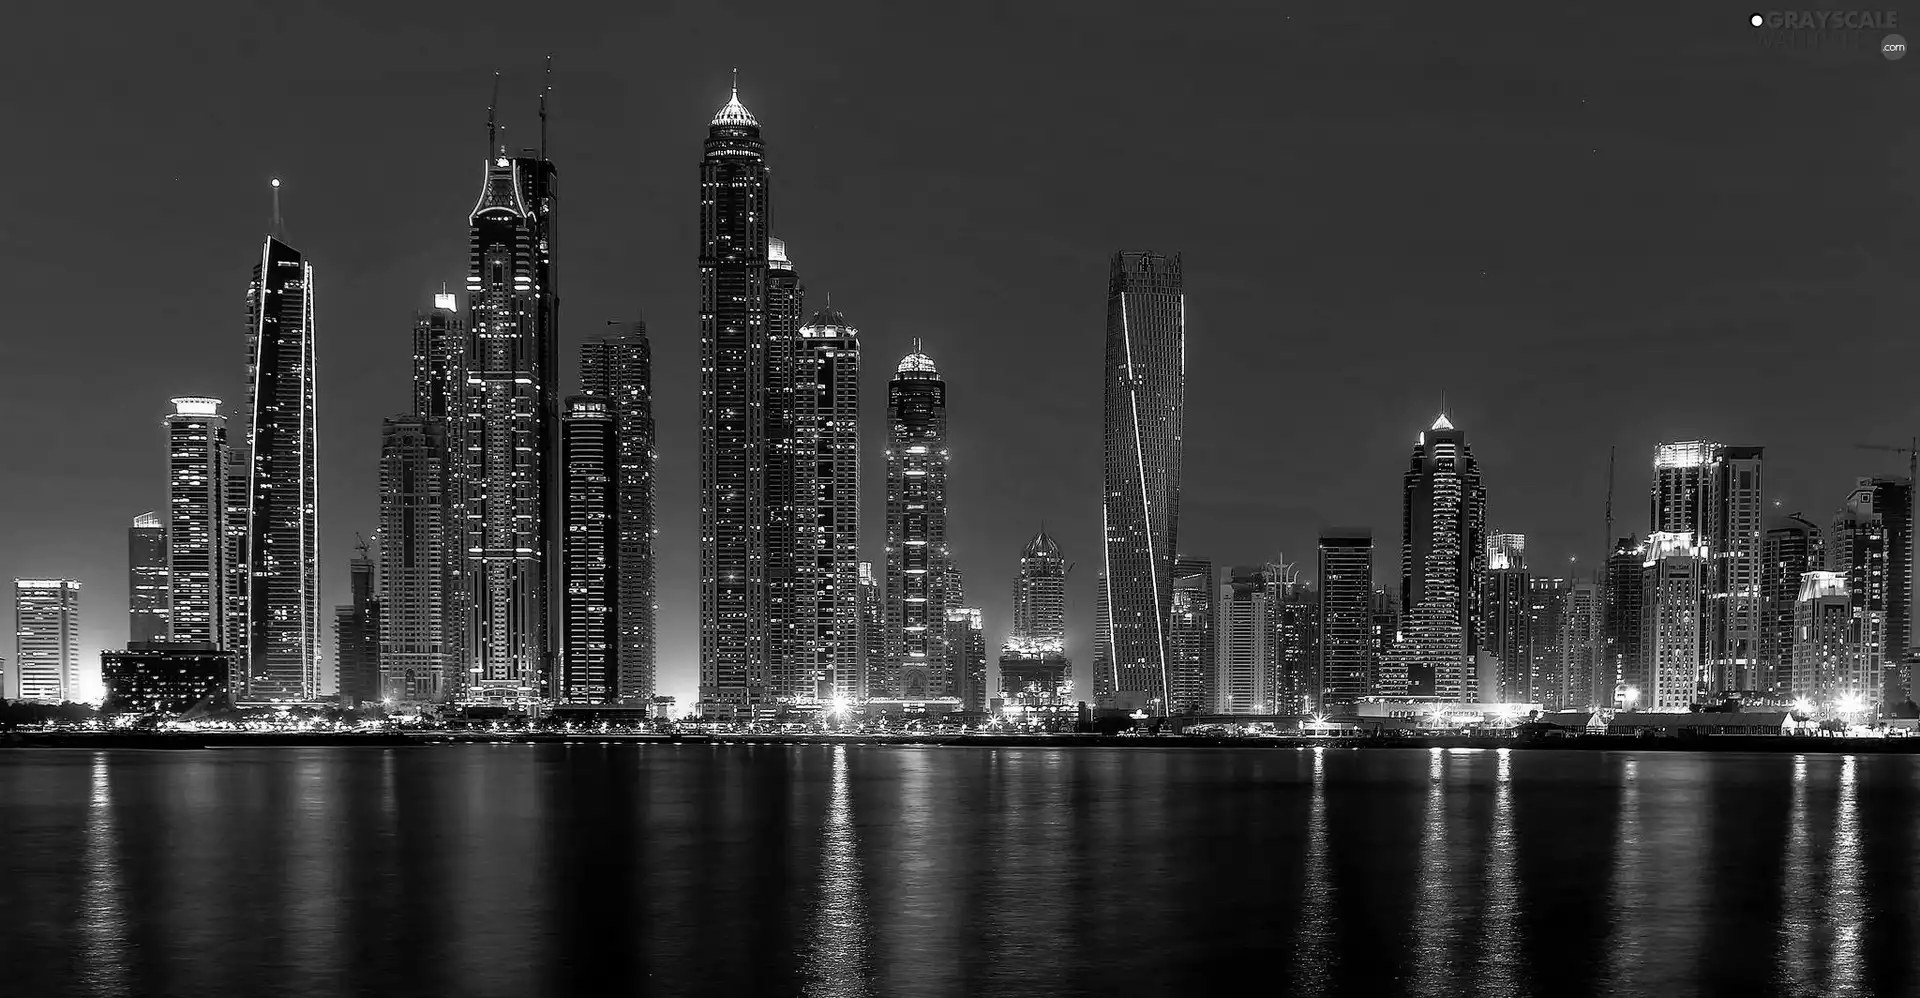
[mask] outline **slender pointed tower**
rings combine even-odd
[[[256,702],[311,701],[322,694],[317,526],[314,290],[313,269],[301,252],[287,243],[279,209],[279,181],[275,179],[272,233],[265,238],[248,293],[249,317],[245,407],[242,415],[245,437],[244,613],[237,631],[244,646],[235,650],[245,673],[244,699]]]
[[[948,455],[945,381],[916,338],[913,351],[901,360],[889,385],[887,469],[886,606],[888,674],[883,678],[889,695],[914,700],[955,696],[947,651],[947,610],[953,599],[950,556],[947,539],[947,487]]]
[[[459,686],[465,699],[523,704],[552,695],[554,584],[558,577],[560,469],[556,231],[556,170],[545,149],[546,99],[542,94],[540,116],[543,147],[511,155],[500,141],[490,106],[482,189],[470,216],[466,377],[454,423],[459,442],[464,530],[463,602],[468,606],[465,673]]]

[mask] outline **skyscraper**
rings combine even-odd
[[[129,643],[144,643],[164,640],[170,632],[167,535],[165,524],[155,512],[148,512],[137,516],[129,530]]]
[[[1395,668],[1405,667],[1410,695],[1471,702],[1479,696],[1474,666],[1480,636],[1477,598],[1486,564],[1484,544],[1486,500],[1478,469],[1464,435],[1443,414],[1417,439],[1405,477],[1401,592],[1406,614],[1401,641],[1395,650]]]
[[[237,658],[245,678],[244,697],[251,701],[308,701],[322,694],[316,480],[315,332],[313,267],[277,234],[266,237],[249,290],[249,319],[244,420],[246,427],[245,629]]]
[[[616,608],[618,595],[619,541],[617,520],[619,460],[616,423],[609,400],[598,396],[570,397],[562,428],[562,450],[565,467],[562,518],[565,537],[562,560],[564,649],[559,697],[569,703],[604,704],[618,699],[618,656],[619,632]]]
[[[470,215],[469,267],[465,285],[469,312],[463,367],[466,381],[450,436],[465,465],[457,472],[464,558],[461,601],[469,615],[461,653],[467,671],[460,688],[466,698],[523,704],[548,694],[557,634],[553,617],[560,542],[558,523],[560,500],[558,318],[556,243],[557,171],[542,147],[511,155],[497,141],[491,110],[482,188]],[[543,94],[541,116],[544,147],[545,113]]]
[[[1271,618],[1274,609],[1262,568],[1244,566],[1231,568],[1219,586],[1216,607],[1216,654],[1213,710],[1221,713],[1263,715],[1277,712],[1277,656],[1270,644],[1275,632]]]
[[[709,716],[732,715],[755,708],[769,696],[771,636],[774,629],[768,591],[769,515],[767,397],[770,199],[767,169],[759,124],[738,99],[737,90],[711,120],[700,171],[701,491],[700,704]]]
[[[1763,604],[1760,587],[1763,502],[1762,491],[1763,448],[1733,447],[1702,440],[1660,444],[1655,448],[1650,530],[1657,532],[1690,532],[1707,560],[1702,581],[1701,636],[1701,681],[1711,693],[1756,689],[1760,683],[1760,633]]]
[[[884,603],[880,581],[874,571],[872,561],[861,561],[858,565],[861,673],[868,679],[868,697],[889,695],[886,685],[885,649]]]
[[[380,640],[381,608],[374,589],[375,567],[367,544],[363,539],[357,547],[357,555],[350,563],[350,583],[351,603],[335,608],[336,659],[340,700],[349,707],[383,699],[380,671]]]
[[[1098,639],[1105,647],[1107,675],[1101,679],[1112,692],[1142,692],[1165,713],[1170,701],[1171,666],[1167,639],[1180,502],[1185,392],[1185,314],[1181,257],[1123,251],[1112,258],[1108,294],[1105,361],[1103,526],[1105,537],[1106,624]]]
[[[1216,634],[1219,597],[1214,568],[1209,560],[1190,557],[1175,558],[1168,631],[1168,648],[1171,685],[1167,712],[1174,714],[1218,711],[1218,680],[1219,642]]]
[[[913,351],[902,359],[889,386],[887,463],[886,610],[889,685],[901,698],[918,699],[953,695],[935,682],[935,671],[945,672],[945,621],[951,587],[951,561],[947,540],[947,487],[948,457],[945,383],[916,338]]]
[[[1826,541],[1827,568],[1841,576],[1850,602],[1857,661],[1852,667],[1860,676],[1839,682],[1848,694],[1860,694],[1872,706],[1893,706],[1905,700],[1905,686],[1894,676],[1886,675],[1890,562],[1887,523],[1875,507],[1876,490],[1870,480],[1860,482],[1834,517]]]
[[[796,436],[800,344],[805,293],[783,240],[766,239],[766,325],[762,367],[764,394],[760,407],[765,441],[764,491],[766,523],[764,532],[767,615],[766,656],[769,695],[780,700],[817,696],[819,678],[811,675],[814,656],[804,633],[815,621],[803,621],[800,615],[817,607],[817,598],[802,591],[813,573],[802,568],[799,531],[807,528],[798,501],[799,478],[814,474]],[[841,680],[851,679],[843,668]]]
[[[1689,532],[1655,532],[1647,538],[1642,602],[1646,687],[1640,690],[1638,705],[1643,710],[1685,712],[1696,699],[1702,677],[1700,636],[1706,555]]]
[[[404,703],[443,702],[456,693],[462,679],[460,650],[467,619],[456,603],[461,594],[457,540],[464,529],[454,514],[452,463],[460,460],[447,448],[447,422],[419,416],[395,416],[384,420],[380,462],[380,536],[383,549],[379,567],[381,697]]]
[[[975,712],[983,711],[987,708],[988,686],[982,611],[978,608],[952,606],[947,609],[945,645],[953,678],[953,696],[958,699],[963,710]]]
[[[999,658],[1002,692],[1024,702],[1052,705],[1061,698],[1060,689],[1072,690],[1073,680],[1070,663],[1066,656],[1066,582],[1071,566],[1065,561],[1055,540],[1042,529],[1023,547],[1012,593],[1012,622]]]
[[[1571,579],[1532,577],[1529,581],[1530,598],[1528,610],[1532,667],[1531,671],[1536,683],[1535,695],[1544,703],[1554,699],[1548,695],[1559,688],[1559,678],[1564,669],[1564,650],[1567,631],[1565,626],[1573,584]],[[1644,585],[1644,557],[1635,561],[1634,585]],[[1636,634],[1636,643],[1643,637]]]
[[[79,582],[70,580],[16,579],[16,679],[10,684],[17,699],[47,703],[69,702],[79,695]]]
[[[1884,603],[1885,623],[1882,657],[1886,680],[1884,695],[1889,709],[1911,697],[1912,685],[1908,662],[1912,642],[1913,486],[1907,478],[1859,478],[1849,506],[1870,505],[1873,516],[1879,520],[1884,535],[1885,557]]]
[[[606,399],[612,417],[616,455],[614,516],[617,524],[617,556],[614,605],[618,636],[615,672],[617,697],[625,703],[649,702],[655,693],[657,604],[654,546],[657,535],[655,504],[656,431],[653,413],[650,344],[643,323],[634,322],[622,333],[587,341],[582,353],[582,394]]]
[[[240,594],[229,592],[235,573],[228,559],[231,548],[228,532],[232,519],[228,511],[229,457],[226,418],[219,413],[219,399],[184,397],[171,400],[175,411],[165,419],[169,440],[169,506],[167,536],[167,600],[170,616],[169,636],[173,640],[227,646],[231,638],[226,619],[228,609]]]
[[[1763,538],[1761,583],[1764,600],[1761,646],[1762,689],[1775,694],[1786,693],[1792,689],[1795,655],[1797,606],[1805,573],[1820,570],[1825,563],[1823,533],[1818,524],[1796,515],[1773,517]]]
[[[1494,702],[1511,703],[1536,702],[1538,682],[1532,672],[1531,626],[1529,614],[1531,591],[1525,558],[1525,535],[1515,533],[1493,533],[1486,540],[1486,570],[1482,578],[1480,615],[1485,627],[1481,645],[1497,663],[1493,684]]]
[[[1289,714],[1309,713],[1317,709],[1322,699],[1318,683],[1318,593],[1295,565],[1275,562],[1265,566],[1263,577],[1269,593],[1270,617],[1273,633],[1269,643],[1276,661],[1276,713]]]
[[[1377,677],[1374,658],[1372,553],[1374,544],[1371,531],[1361,527],[1328,530],[1319,535],[1318,568],[1320,577],[1318,699],[1310,709],[1327,710],[1333,705],[1350,705],[1371,694],[1404,695],[1404,683],[1393,689],[1385,677]]]
[[[1872,703],[1879,691],[1879,680],[1870,667],[1872,653],[1866,645],[1877,640],[1878,618],[1869,621],[1855,611],[1845,572],[1809,571],[1802,576],[1802,588],[1796,601],[1791,694],[1817,711],[1831,711],[1842,702],[1855,698],[1863,705]]]
[[[780,696],[859,701],[867,696],[868,685],[861,658],[859,586],[860,440],[860,353],[856,329],[830,307],[815,314],[794,343],[789,409],[792,481],[792,591],[789,614],[793,631]]]
[[[1556,689],[1542,699],[1545,706],[1557,710],[1596,709],[1613,705],[1615,683],[1607,669],[1604,636],[1604,594],[1599,584],[1590,582],[1572,582],[1567,591],[1566,609],[1561,619],[1560,666],[1556,675]]]
[[[1637,704],[1641,691],[1651,689],[1645,666],[1643,642],[1644,620],[1644,578],[1645,547],[1633,537],[1618,538],[1606,565],[1606,587],[1602,626],[1606,669],[1624,694],[1628,689]],[[1791,599],[1789,599],[1789,630],[1791,613]],[[1610,700],[1602,706],[1614,703]]]

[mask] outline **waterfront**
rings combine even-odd
[[[164,752],[23,749],[0,754],[0,952],[20,994],[385,995],[737,994],[904,995],[1202,994],[1251,985],[1285,994],[1911,994],[1920,981],[1920,761],[1910,757],[1617,751],[1079,749],[572,743],[219,749]]]

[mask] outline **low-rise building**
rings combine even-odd
[[[151,714],[182,714],[202,703],[213,705],[225,702],[234,655],[208,642],[130,642],[126,650],[110,650],[101,652],[102,681],[107,693],[101,709],[106,713]]]
[[[1800,727],[1789,712],[1715,712],[1661,713],[1619,712],[1614,715],[1607,728],[1608,733],[1656,737],[1688,735],[1775,735],[1791,733]]]

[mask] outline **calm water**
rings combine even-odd
[[[0,992],[21,995],[918,995],[1485,994],[1920,994],[1920,758],[1403,750],[1303,751],[480,745],[386,749],[222,750],[195,752],[0,751]]]

